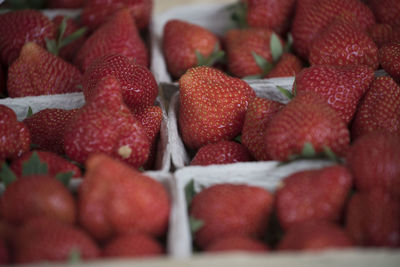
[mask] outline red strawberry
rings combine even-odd
[[[295,14],[292,26],[291,32],[293,36],[294,47],[299,56],[304,58],[308,58],[309,50],[313,40],[319,32],[338,16],[345,14],[348,16],[354,16],[357,20],[361,29],[364,30],[371,25],[375,23],[374,15],[368,7],[360,1],[356,0],[311,0],[307,1],[301,1],[301,8],[297,8]]]
[[[85,0],[48,0],[47,3],[49,8],[68,9],[75,9],[83,7]]]
[[[334,110],[329,107],[320,97],[313,93],[309,92],[304,92],[299,94],[277,114],[271,119],[265,131],[265,148],[270,158],[276,160],[287,160],[292,156],[300,153],[306,143],[311,143],[317,153],[323,152],[328,147],[336,154],[342,156],[347,152],[350,140],[349,132],[347,126]]]
[[[153,6],[153,0],[86,0],[84,8],[82,12],[82,18],[83,24],[89,27],[92,31],[99,27],[102,23],[108,20],[108,18],[118,10],[122,8],[126,8],[130,10],[131,16],[134,18],[135,22],[139,29],[143,29],[147,28],[151,18],[151,14]]]
[[[23,170],[23,164],[30,159],[33,153],[36,152],[39,158],[42,163],[46,163],[48,168],[48,175],[52,176],[56,176],[57,174],[64,173],[73,172],[73,177],[78,178],[82,177],[82,173],[78,167],[62,157],[54,153],[45,151],[30,151],[25,153],[20,157],[16,159],[11,163],[10,167],[17,177],[21,177]]]
[[[367,29],[367,33],[372,39],[374,41],[378,48],[382,47],[385,44],[390,42],[392,37],[392,31],[393,33],[392,27],[388,24],[374,24]]]
[[[381,188],[374,188],[373,190],[357,193],[351,197],[347,210],[346,229],[358,245],[369,246],[400,247],[400,202],[398,198],[395,198]]]
[[[398,82],[400,82],[400,42],[396,42],[398,43],[390,43],[381,47],[379,50],[379,62],[384,70],[389,74]]]
[[[87,260],[96,258],[100,256],[100,249],[88,235],[80,229],[74,226],[65,224],[45,217],[31,219],[18,230],[16,238],[17,239],[15,253],[15,257],[16,263],[30,263],[49,262],[47,261],[56,262],[67,261],[72,253],[79,253],[82,259]]]
[[[189,147],[195,149],[209,143],[214,143],[223,140],[231,140],[241,132],[248,104],[255,96],[253,89],[246,83],[239,79],[228,76],[221,71],[207,67],[197,67],[189,70],[181,77],[179,82],[180,88],[180,99],[179,124],[184,143]]]
[[[56,28],[49,18],[48,18],[39,11],[31,10],[21,10],[6,13],[0,15],[0,46],[1,60],[4,65],[10,65],[16,59],[17,59],[24,44],[28,42],[34,42],[44,47],[45,45],[45,38],[54,39],[56,32]]]
[[[75,58],[75,64],[84,72],[88,69],[90,65],[96,61],[97,59],[107,55],[118,54],[125,56],[131,61],[144,66],[148,67],[148,51],[137,30],[135,23],[127,9],[122,10],[117,12],[103,25],[90,36],[85,42],[82,47],[78,52]]]
[[[344,167],[338,165],[317,170],[308,170],[295,173],[286,178],[283,182],[283,186],[276,192],[276,209],[278,218],[281,225],[285,230],[295,225],[305,221],[318,220],[338,221],[340,217],[353,182],[350,172]]]
[[[360,102],[358,109],[353,121],[351,131],[353,139],[372,131],[377,130],[384,130],[395,133],[400,133],[400,87],[391,77],[377,77],[372,83],[370,88],[366,93],[364,97]]]
[[[5,265],[9,263],[10,259],[10,254],[9,249],[4,239],[0,238],[0,264],[4,264]]]
[[[268,246],[262,242],[258,240],[245,236],[229,236],[218,239],[205,248],[205,252],[223,252],[242,251],[264,253],[268,252],[269,250]]]
[[[324,29],[322,31],[319,35],[315,37],[310,48],[309,60],[312,65],[367,65],[374,69],[377,69],[379,65],[378,60],[378,49],[373,40],[361,29],[359,27],[356,22],[350,22],[342,19],[338,19],[333,22]]]
[[[241,162],[251,161],[251,157],[246,147],[241,144],[231,141],[224,140],[213,144],[208,144],[200,148],[195,155],[190,164],[191,165],[201,165],[203,166],[215,164],[228,164],[232,163]]]
[[[208,30],[200,26],[180,20],[174,19],[169,21],[168,21],[164,27],[163,34],[163,51],[169,72],[174,78],[178,78],[186,72],[189,68],[201,65],[212,65],[218,58],[214,58],[217,54],[222,55],[219,49],[219,42],[218,37]],[[197,55],[198,52],[202,58]],[[212,59],[212,62],[206,62]]]
[[[9,67],[8,72],[7,88],[10,97],[17,97],[59,94],[77,92],[81,91],[78,86],[80,84],[82,75],[78,69],[57,56],[52,54],[33,42],[31,42],[24,45],[21,51],[19,58]]]
[[[0,221],[0,239],[2,239],[8,243],[12,241],[15,235],[17,228],[16,226],[8,222],[3,218]]]
[[[160,243],[151,237],[143,234],[130,234],[126,235],[123,235],[115,238],[106,245],[103,250],[103,257],[134,258],[151,257],[160,256],[164,254],[164,250]]]
[[[13,181],[6,189],[2,197],[1,203],[2,207],[2,216],[8,221],[15,224],[19,224],[24,222],[30,218],[38,216],[47,216],[69,224],[75,223],[76,217],[76,211],[75,202],[72,195],[63,184],[52,176],[44,175],[32,175]]]
[[[309,221],[307,222],[300,223],[290,228],[278,245],[278,250],[306,250],[313,251],[336,248],[337,249],[342,249],[354,246],[354,242],[346,232],[337,225],[326,221]]]
[[[3,68],[0,62],[0,96],[6,94],[6,79],[5,74],[3,70]]]
[[[296,93],[300,93],[308,91],[312,91],[323,97],[330,106],[330,107],[334,109],[346,123],[350,122],[356,110],[358,102],[369,87],[374,78],[374,73],[372,69],[366,66],[340,66],[319,65],[304,69],[296,75],[296,82],[293,89]]]
[[[90,157],[86,163],[87,171],[85,175],[84,180],[79,189],[79,212],[80,224],[88,230],[96,239],[103,240],[108,239],[116,234],[138,233],[143,234],[147,234],[157,237],[164,235],[167,229],[170,207],[170,202],[167,192],[162,184],[142,174],[123,163],[104,155],[98,155]]]
[[[31,140],[31,136],[28,129],[25,124],[17,121],[17,117],[13,110],[4,105],[0,105],[0,161],[10,158],[14,158],[18,157],[30,149]]]
[[[196,219],[202,221],[203,225],[195,234],[194,238],[197,245],[202,248],[207,247],[215,241],[219,239],[234,235],[244,235],[253,238],[262,238],[266,232],[267,226],[272,209],[273,197],[268,191],[262,188],[245,185],[219,184],[208,187],[193,197],[190,208],[190,215]]]
[[[79,110],[75,117],[65,129],[64,138],[64,150],[71,159],[83,164],[91,154],[98,153],[105,153],[128,163],[135,167],[140,167],[146,162],[149,154],[150,144],[142,125],[134,117],[128,108],[123,102],[121,88],[117,80],[112,76],[107,76],[99,82],[96,90],[97,94]]]
[[[367,0],[366,2],[370,7],[374,14],[377,21],[377,22],[382,23],[386,23],[392,26],[393,27],[400,27],[400,16],[399,18],[400,10],[400,2],[396,0]]]
[[[95,62],[85,73],[83,77],[83,90],[87,101],[93,98],[98,81],[107,75],[113,75],[117,79],[121,86],[123,99],[127,106],[136,113],[143,111],[146,108],[153,105],[158,93],[158,86],[151,72],[147,68],[134,63],[124,56],[115,54],[102,57]]]
[[[350,148],[347,155],[347,165],[354,177],[356,188],[361,191],[367,191],[377,187],[382,187],[396,196],[400,197],[400,140],[398,135],[392,134],[385,132],[378,131],[374,132],[368,133],[355,140],[355,141]]]
[[[303,67],[303,65],[301,61],[298,57],[294,55],[289,53],[285,53],[278,62],[273,69],[269,72],[265,78],[285,77],[297,75],[301,70]]]
[[[78,109],[67,110],[59,109],[44,109],[32,115],[31,117],[27,118],[23,121],[28,127],[32,137],[32,143],[38,146],[39,149],[53,152],[62,155],[64,154],[64,142],[63,138],[65,130],[67,126],[74,117],[78,110]]]

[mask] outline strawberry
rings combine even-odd
[[[167,192],[160,182],[156,181],[121,162],[115,160],[105,155],[94,155],[87,160],[86,164],[87,170],[82,184],[79,189],[79,214],[80,224],[97,239],[102,240],[108,239],[118,234],[136,233],[141,234],[148,234],[154,237],[158,237],[164,235],[167,229],[170,207],[170,200]]]
[[[219,184],[208,187],[193,197],[190,208],[190,216],[197,220],[201,220],[203,225],[194,235],[195,242],[200,248],[204,248],[210,245],[219,239],[234,235],[244,235],[253,238],[259,239],[264,236],[272,209],[273,195],[263,188],[245,185]]]
[[[165,25],[163,31],[163,51],[168,68],[168,70],[174,78],[178,78],[186,72],[189,68],[201,65],[205,65],[212,66],[223,54],[219,49],[219,41],[217,36],[210,31],[200,26],[180,20],[174,19],[168,21]]]
[[[284,161],[290,159],[292,155],[300,154],[304,146],[308,143],[312,144],[316,153],[320,153],[329,148],[336,154],[341,156],[345,154],[349,146],[350,139],[349,132],[345,123],[332,108],[330,108],[326,102],[314,93],[310,92],[304,92],[299,94],[271,119],[265,131],[265,148],[268,154],[271,159]]]
[[[280,110],[285,106],[278,102],[273,101],[265,98],[256,97],[250,103],[246,113],[243,127],[242,132],[241,140],[243,145],[247,147],[252,156],[257,160],[269,160],[269,158],[266,149],[265,151],[264,136],[265,130],[271,118]]]
[[[338,221],[340,217],[348,196],[350,190],[352,186],[353,179],[349,171],[343,167],[338,165],[317,170],[311,170],[301,171],[293,174],[283,180],[283,186],[276,192],[276,208],[277,214],[280,224],[285,230],[295,225],[305,221],[318,220]]]
[[[245,236],[230,236],[226,237],[223,237],[215,241],[205,248],[205,252],[225,252],[240,251],[264,253],[268,252],[269,250],[268,246],[262,242],[258,240]]]
[[[25,124],[17,121],[17,117],[13,110],[4,105],[0,105],[0,162],[5,159],[14,158],[18,157],[30,149],[31,140],[31,136],[29,131]]]
[[[400,202],[398,198],[395,198],[381,188],[375,188],[369,191],[360,192],[353,195],[349,202],[346,217],[346,228],[350,236],[355,240],[358,245],[369,246],[400,247]]]
[[[6,79],[4,71],[3,73],[3,68],[1,64],[0,62],[0,98],[1,96],[6,94]]]
[[[139,65],[148,66],[148,51],[137,30],[135,23],[130,14],[129,10],[124,9],[117,12],[103,25],[90,36],[85,42],[77,54],[74,61],[77,66],[84,72],[88,69],[91,64],[97,59],[107,55],[116,54],[120,54]]]
[[[85,73],[83,77],[83,89],[86,101],[89,101],[95,95],[95,91],[98,81],[107,75],[114,75],[120,84],[122,89],[122,97],[127,106],[136,113],[139,113],[149,106],[152,106],[158,94],[158,86],[151,72],[147,68],[134,63],[124,56],[115,54],[102,57],[95,62]]]
[[[372,69],[366,66],[342,66],[319,65],[306,68],[296,75],[296,82],[293,90],[299,93],[309,91],[316,92],[319,96],[323,97],[328,104],[335,110],[346,123],[349,123],[353,117],[356,111],[357,105],[363,95],[368,89],[374,78],[374,73]]]
[[[208,144],[204,146],[199,149],[190,163],[190,165],[199,165],[203,166],[215,164],[228,164],[232,163],[241,162],[251,161],[251,157],[246,147],[241,144],[231,141],[222,140],[216,143]]]
[[[308,58],[309,50],[313,40],[319,32],[338,16],[345,14],[349,16],[353,16],[358,20],[360,30],[364,30],[375,22],[374,16],[371,10],[363,3],[357,0],[310,0],[306,1],[300,1],[302,2],[296,10],[291,31],[293,38],[295,51],[303,58]]]
[[[400,197],[400,141],[399,136],[388,132],[380,131],[368,133],[355,140],[349,150],[346,158],[347,165],[354,178],[357,189],[362,192],[371,190],[377,187],[382,187],[394,195]]]
[[[78,110],[78,109],[67,110],[61,109],[45,109],[38,112],[27,118],[22,122],[28,127],[32,137],[32,143],[38,146],[39,149],[53,152],[62,155],[64,154],[64,142],[63,138],[66,127],[74,117]]]
[[[9,249],[6,244],[6,242],[2,239],[0,237],[0,264],[4,264],[5,265],[9,263],[10,259],[10,254]]]
[[[384,70],[393,77],[395,81],[400,82],[400,42],[396,42],[398,43],[390,43],[383,46],[379,49],[379,62]]]
[[[335,20],[323,30],[319,35],[315,37],[309,51],[309,60],[312,65],[367,65],[374,69],[377,69],[379,65],[378,60],[378,49],[374,42],[355,22],[342,19]]]
[[[359,105],[358,109],[353,121],[351,131],[353,140],[362,135],[375,130],[384,130],[395,133],[400,133],[400,120],[399,122],[400,114],[400,87],[391,77],[377,77],[372,83],[369,90],[365,94]]]
[[[79,253],[80,257],[85,260],[93,259],[100,256],[100,250],[93,240],[89,237],[87,233],[76,227],[71,225],[64,224],[55,220],[45,217],[38,217],[27,221],[17,232],[16,240],[15,259],[16,263],[24,263],[55,262],[67,261],[73,253]]]
[[[336,224],[326,221],[320,221],[315,221],[303,222],[295,225],[289,229],[280,242],[278,246],[278,250],[302,250],[315,251],[335,248],[336,249],[343,249],[355,246],[354,242],[347,233]]]
[[[377,21],[377,22],[382,23],[386,23],[392,26],[393,27],[400,27],[400,20],[399,16],[400,12],[400,2],[396,0],[367,0],[366,2],[370,7],[374,14]]]
[[[139,29],[146,29],[148,26],[151,18],[153,5],[153,0],[86,0],[82,13],[82,20],[83,24],[89,27],[93,32],[97,28],[103,23],[108,20],[111,15],[121,8],[125,8],[129,9],[130,13]]]
[[[47,216],[72,225],[76,219],[76,211],[75,202],[72,195],[62,183],[53,177],[48,175],[30,175],[16,180],[9,185],[2,196],[2,216],[8,221],[15,224],[20,224],[33,217],[38,216]]]
[[[117,80],[112,76],[106,76],[99,82],[96,90],[97,94],[80,109],[65,130],[64,137],[64,148],[66,153],[71,159],[80,163],[84,163],[89,156],[95,153],[105,153],[128,163],[135,167],[139,167],[146,162],[149,152],[150,144],[142,125],[134,117],[128,108],[123,102],[121,88]]]
[[[189,147],[195,149],[209,143],[214,143],[223,140],[231,140],[240,133],[243,125],[245,113],[249,102],[255,97],[255,93],[251,87],[242,80],[228,76],[221,71],[205,66],[189,69],[179,80],[180,96],[179,124],[184,143]]]
[[[381,47],[385,44],[390,42],[392,37],[393,31],[392,27],[388,24],[374,24],[367,29],[367,33],[375,43],[379,49]]]
[[[265,78],[285,77],[297,75],[301,70],[303,67],[303,65],[301,61],[298,57],[294,55],[289,53],[285,53],[270,72],[269,72]]]
[[[18,227],[8,222],[3,218],[0,221],[0,239],[4,240],[7,243],[12,242],[13,237],[14,238],[17,228]]]
[[[151,257],[160,256],[164,254],[164,250],[160,243],[150,236],[143,234],[127,234],[115,238],[105,245],[102,253],[104,257],[132,258]]]
[[[11,170],[15,173],[16,176],[21,177],[23,172],[23,164],[30,159],[33,153],[36,152],[39,158],[42,163],[46,163],[48,168],[48,175],[52,176],[56,176],[58,174],[72,172],[72,177],[79,178],[83,176],[80,170],[77,166],[60,156],[54,153],[45,151],[30,151],[25,153],[20,157],[12,162],[10,166]]]
[[[47,4],[49,8],[68,9],[73,9],[82,8],[85,2],[85,0],[48,0],[47,3]]]
[[[0,15],[0,61],[5,65],[10,65],[16,59],[17,59],[24,44],[28,42],[34,42],[43,47],[45,46],[45,38],[54,39],[56,34],[56,29],[52,21],[40,12],[33,10],[21,10],[19,11],[8,12]]]

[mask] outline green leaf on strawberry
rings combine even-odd
[[[252,54],[253,57],[256,62],[257,65],[262,69],[262,73],[260,74],[248,76],[244,77],[244,79],[258,79],[263,77],[273,69],[274,65],[268,61],[263,57],[253,51]]]
[[[231,19],[235,24],[237,28],[244,28],[248,27],[247,20],[247,4],[241,1],[238,1],[238,2],[228,6],[227,9],[227,10],[231,12]]]
[[[195,52],[197,60],[197,66],[212,66],[216,63],[224,59],[225,53],[224,51],[220,50],[220,48],[218,42],[215,46],[213,51],[211,55],[207,57],[205,57],[197,50],[195,50]]]
[[[185,195],[187,206],[190,206],[191,203],[193,198],[196,194],[194,186],[194,180],[192,179],[185,187]]]
[[[281,57],[283,53],[284,50],[277,34],[273,33],[271,34],[270,43],[270,47],[271,53],[274,63],[277,63]]]
[[[292,92],[287,89],[284,88],[280,86],[276,86],[279,91],[285,96],[289,99],[293,99],[294,95]]]
[[[61,182],[66,186],[68,186],[72,177],[74,176],[74,172],[70,171],[68,172],[59,173],[54,177]]]
[[[29,105],[28,110],[26,117],[27,118],[31,117],[33,115],[33,111],[31,107]]]
[[[81,251],[77,248],[72,248],[68,256],[68,263],[71,264],[78,264],[82,262],[81,253]]]
[[[196,217],[190,216],[189,217],[189,221],[191,233],[194,234],[204,226],[204,221],[194,218]]]
[[[1,165],[0,173],[0,177],[2,181],[6,187],[17,179],[16,175],[14,173],[5,162]]]
[[[22,176],[35,175],[48,174],[48,167],[47,163],[43,163],[36,152],[33,152],[31,157],[30,157],[28,161],[24,162],[22,165]]]

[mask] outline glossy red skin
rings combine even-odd
[[[372,83],[369,90],[365,94],[359,105],[358,109],[353,121],[351,131],[353,140],[363,135],[376,130],[383,130],[394,133],[400,133],[400,124],[399,120],[400,116],[400,87],[391,77],[377,77]]]
[[[394,79],[398,82],[400,82],[400,45],[399,41],[398,43],[392,42],[394,43],[390,43],[383,46],[379,49],[379,62],[384,70]]]
[[[388,24],[374,24],[368,28],[366,33],[370,36],[377,46],[379,48],[383,46],[385,44],[390,42],[392,38],[392,34],[393,30],[391,26]]]
[[[194,234],[195,243],[201,248],[205,248],[215,241],[233,235],[244,235],[249,237],[258,239],[264,236],[271,212],[272,212],[273,196],[265,189],[252,186],[227,184],[219,184],[208,187],[193,197],[190,208],[190,216],[203,221],[204,225]]]
[[[295,76],[302,70],[303,66],[303,64],[301,60],[296,56],[292,54],[288,53],[284,53],[281,58],[272,70],[267,74],[265,78],[271,78],[284,77]]]
[[[383,131],[377,131],[375,132],[367,133],[354,141],[348,152],[346,159],[346,163],[354,178],[357,189],[362,192],[371,190],[374,188],[381,187],[396,196],[400,197],[400,142],[399,135]]]
[[[347,249],[352,247],[355,245],[353,240],[346,232],[346,231],[335,224],[327,221],[316,221],[304,222],[291,227],[286,233],[278,246],[278,250],[311,251],[319,251],[329,249]]]
[[[216,46],[219,46],[219,41],[217,36],[210,31],[200,26],[180,20],[174,19],[166,23],[163,30],[163,51],[169,72],[174,78],[178,78],[186,72],[190,68],[198,65],[196,54],[197,51],[206,58],[210,56],[214,50]]]
[[[86,0],[48,0],[47,3],[49,8],[66,9],[73,9],[82,8]]]
[[[268,245],[258,240],[244,236],[238,236],[232,235],[234,236],[223,237],[225,238],[218,239],[205,248],[205,252],[234,252],[242,251],[262,253],[268,253],[269,249]]]
[[[255,97],[255,93],[251,87],[242,80],[228,76],[223,72],[213,68],[207,67],[197,67],[191,69],[182,76],[179,81],[180,91],[180,99],[179,122],[180,129],[184,143],[190,148],[197,149],[209,143],[215,143],[222,140],[231,140],[240,133],[243,125],[245,113],[249,102]]]
[[[10,65],[16,59],[17,59],[24,44],[28,42],[34,42],[43,47],[45,47],[45,38],[51,39],[55,39],[56,33],[56,28],[49,18],[48,18],[39,11],[31,10],[22,10],[18,11],[14,11],[5,13],[0,15],[0,46],[1,62],[5,65]]]
[[[160,243],[153,238],[147,235],[141,234],[128,234],[126,235],[122,235],[115,238],[105,245],[102,253],[104,257],[113,258],[145,258],[161,256],[165,253],[163,248]]]
[[[350,200],[347,208],[346,217],[346,229],[349,234],[356,242],[359,246],[388,247],[400,247],[400,202],[398,197],[393,197],[386,191],[378,187],[369,191],[361,192],[354,194]]]
[[[374,14],[377,21],[377,22],[382,23],[386,23],[392,26],[393,27],[400,27],[400,16],[399,18],[400,10],[400,2],[396,0],[367,0],[366,2],[370,7]]]
[[[81,82],[82,74],[75,66],[52,54],[40,46],[34,43],[26,43],[22,49],[20,55],[8,69],[8,75],[7,86],[9,97],[20,97],[69,93],[82,91],[78,86]]]

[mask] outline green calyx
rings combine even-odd
[[[236,27],[234,28],[246,28],[248,27],[247,20],[247,5],[245,2],[239,1],[238,2],[231,5],[227,7],[227,9],[231,14],[231,19],[234,23]]]
[[[322,152],[317,153],[312,143],[308,142],[307,141],[304,145],[300,154],[290,156],[288,162],[289,162],[300,159],[325,159],[333,161],[337,163],[341,163],[341,159],[327,146],[324,146]]]
[[[194,234],[204,226],[204,221],[198,219],[192,216],[189,216],[189,220],[190,228],[192,235]]]
[[[223,60],[225,55],[225,52],[221,50],[219,44],[216,44],[213,51],[210,56],[206,57],[204,57],[197,49],[195,52],[197,60],[197,66],[208,66],[210,67],[214,65],[214,64]]]
[[[4,161],[1,166],[0,172],[0,176],[1,180],[4,184],[6,187],[15,181],[16,181],[17,178],[15,174]]]

